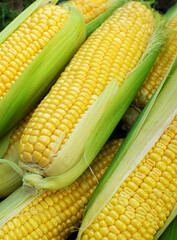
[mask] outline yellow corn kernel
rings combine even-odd
[[[60,238],[65,239],[69,236],[74,229],[78,227],[87,203],[97,185],[122,143],[123,139],[114,140],[110,141],[106,144],[90,166],[94,174],[91,173],[89,168],[73,183],[63,190],[50,192],[48,190],[38,197],[29,204],[18,214],[6,223],[0,230],[0,239],[12,239],[11,235],[15,239],[22,240],[35,239],[34,237],[41,239],[49,239],[56,240]],[[107,232],[105,222],[102,222],[103,229],[101,233],[96,234],[97,238],[104,236]],[[111,230],[111,234],[116,234],[116,228],[112,227]],[[95,224],[93,229],[97,230],[97,224]],[[113,213],[114,218],[117,213]]]
[[[47,44],[54,36],[64,25],[67,21],[69,17],[69,12],[61,7],[53,5],[46,5],[35,12],[20,25],[18,29],[9,36],[0,46],[0,100],[2,99],[15,82],[25,70],[33,60]],[[53,33],[50,30],[52,29]],[[50,17],[49,13],[50,11]]]
[[[126,211],[119,212],[118,216],[113,220],[115,221],[114,225],[108,225],[109,231],[107,229],[107,235],[104,236],[108,238],[108,234],[110,233],[110,227],[115,226],[124,236],[128,236],[128,239],[135,239],[136,235],[137,239],[152,239],[160,227],[162,227],[177,201],[177,196],[176,191],[170,191],[170,184],[172,184],[174,180],[171,176],[170,172],[172,171],[173,167],[173,162],[176,160],[172,157],[176,150],[173,151],[170,146],[171,142],[173,142],[177,135],[173,134],[174,130],[177,126],[177,114],[171,123],[151,149],[128,177],[125,181],[126,183],[128,178],[131,183],[135,174],[139,171],[143,172],[145,174],[145,178],[143,180],[144,185],[137,183],[138,191],[131,195],[131,198],[128,200],[120,194],[127,188],[121,185],[121,190],[117,189],[113,196],[105,205],[101,210],[93,221],[89,226],[83,233],[83,239],[87,239],[89,232],[92,238],[94,234],[93,224],[97,221],[98,226],[100,221],[105,217],[104,213],[104,209],[107,208],[107,213],[106,217],[111,216],[111,212],[121,206],[125,209],[125,200],[126,202]],[[168,136],[172,136],[169,142],[165,147],[162,144],[162,149],[164,149],[164,155],[160,154],[162,151],[158,151],[159,153],[158,158],[160,158],[158,162],[153,156],[154,151],[157,155],[157,146],[160,147],[159,142]],[[170,168],[167,168],[165,163],[163,161],[164,156],[168,155],[169,147],[172,151],[169,156],[171,161]],[[149,160],[154,161],[154,167],[150,171],[146,171],[146,168],[142,168]],[[151,173],[155,171],[155,172],[159,173],[158,168],[160,171],[160,176],[164,176],[157,179],[153,179]],[[135,197],[142,191],[146,191],[147,197],[142,199]],[[114,199],[121,199],[118,204],[115,200],[112,203],[111,200]],[[111,201],[112,204],[112,209],[111,211],[108,207]],[[130,221],[122,221],[125,217]],[[119,238],[119,232],[116,237]],[[133,211],[129,211],[132,207]],[[161,187],[159,189],[159,182]],[[100,219],[98,221],[95,219]],[[152,156],[152,159],[149,158]]]
[[[75,6],[84,16],[86,24],[87,23],[91,21],[100,15],[104,12],[111,7],[114,1],[110,0],[78,0],[74,0],[70,2],[70,6],[71,5]]]
[[[136,65],[142,54],[145,50],[153,27],[153,17],[151,11],[139,2],[131,2],[116,10],[113,15],[102,24],[87,40],[76,54],[49,93],[38,106],[25,131],[19,146],[19,153],[21,160],[21,166],[27,162],[29,165],[34,164],[38,167],[47,169],[54,161],[57,155],[63,147],[84,115],[90,108],[95,101],[112,79],[118,76],[118,85],[121,86],[124,81],[126,76]],[[29,145],[29,139],[34,135],[38,140],[34,143]],[[46,119],[47,123],[40,124],[36,121],[40,118]],[[38,143],[42,144],[42,150],[38,151]],[[45,131],[50,132],[51,136],[45,134]],[[128,60],[132,63],[131,64],[124,62]],[[55,104],[56,110],[52,110]]]

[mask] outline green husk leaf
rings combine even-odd
[[[174,240],[176,238],[177,232],[177,227],[176,229],[177,223],[177,217],[175,217],[175,218],[170,224],[160,237],[159,240],[166,240],[166,239],[170,240]]]
[[[1,44],[17,29],[21,23],[25,20],[35,11],[39,8],[45,6],[43,5],[51,4],[55,4],[58,0],[37,0],[32,4],[20,14],[2,31],[1,30],[0,37],[0,44]]]
[[[1,167],[6,166],[7,166],[12,169],[19,175],[22,177],[23,177],[24,173],[23,175],[23,171],[17,164],[10,160],[4,159],[0,159],[0,165]]]
[[[175,5],[170,8],[164,16],[168,19],[168,21],[172,20],[172,19],[177,13],[177,2]]]
[[[1,230],[2,226],[14,216],[17,214],[26,206],[37,197],[43,193],[43,192],[38,193],[38,195],[32,195],[23,190],[21,186],[19,189],[18,189],[3,201],[1,202],[0,203],[0,228]]]
[[[155,15],[155,28],[148,46],[137,67],[131,72],[122,86],[116,90],[110,99],[110,102],[106,106],[101,116],[101,110],[99,106],[99,100],[103,104],[105,100],[104,91],[98,98],[94,104],[85,115],[75,130],[75,134],[73,134],[57,156],[57,157],[50,167],[44,172],[48,177],[39,180],[39,175],[32,174],[30,178],[30,173],[28,173],[24,176],[25,182],[31,184],[37,189],[43,188],[53,190],[62,188],[71,183],[83,173],[104,144],[112,132],[130,104],[144,81],[157,57],[163,42],[161,37],[163,32],[161,24],[162,20],[159,15],[154,13]],[[67,161],[70,165],[67,172],[57,172],[61,163],[57,163],[62,159],[62,164]],[[93,123],[91,134],[89,128],[87,131],[88,122]],[[106,91],[114,85],[114,79],[108,86]],[[91,117],[87,123],[88,116],[93,116],[94,121],[91,121]],[[94,112],[101,117],[94,119]],[[76,152],[78,147],[77,144],[77,140],[79,143],[79,151]],[[80,130],[82,134],[78,134]]]
[[[22,183],[23,172],[22,170],[17,164],[19,161],[19,157],[17,149],[17,146],[18,142],[17,142],[11,147],[10,151],[7,152],[4,157],[5,159],[0,159],[0,198],[3,198],[7,196],[17,189]]]
[[[176,93],[177,89],[177,69],[172,76],[173,77],[169,77],[155,101],[154,99],[149,102],[141,114],[136,125],[130,132],[128,136],[123,143],[120,149],[111,163],[91,198],[87,207],[86,213],[82,223],[78,237],[79,240],[83,232],[90,224],[104,205],[105,205],[117,190],[118,188],[134,169],[148,152],[164,131],[173,118],[177,112],[177,97]]]
[[[3,98],[0,102],[0,136],[2,136],[22,119],[45,95],[50,88],[56,80],[63,69],[85,39],[86,35],[86,29],[84,19],[82,15],[78,10],[71,6],[64,6],[70,13],[70,17],[65,25],[52,39],[44,48],[28,67],[18,79],[15,83]]]
[[[89,37],[91,33],[95,31],[95,29],[99,27],[108,17],[112,15],[113,11],[120,7],[124,4],[130,1],[131,0],[116,0],[118,1],[113,0],[112,3],[113,6],[112,6],[102,14],[87,24],[86,25],[87,33],[87,37]]]
[[[15,127],[11,129],[6,135],[1,138],[0,139],[0,158],[2,158],[6,152],[8,148],[10,141],[10,139],[13,133],[16,128],[17,127]]]
[[[177,203],[176,203],[170,215],[162,228],[161,227],[155,236],[154,235],[154,240],[155,240],[159,239],[159,236],[160,238],[160,240],[164,240],[168,238],[168,240],[174,240],[176,238],[177,230],[176,226],[177,222],[177,217],[175,220],[175,218],[177,215]],[[162,234],[162,237],[160,237],[161,236]],[[165,231],[166,230],[168,231]]]

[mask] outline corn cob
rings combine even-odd
[[[85,39],[86,35],[86,30],[83,17],[76,9],[70,6],[61,7],[56,5],[49,4],[45,4],[46,1],[38,0],[25,12],[29,16],[26,20],[23,12],[21,19],[20,16],[15,20],[16,26],[12,21],[12,29],[15,30],[11,33],[11,25],[0,34],[0,47],[1,51],[0,56],[0,136],[1,138],[5,133],[19,122],[22,118],[44,95],[52,85],[63,68],[68,62],[77,49]],[[34,13],[33,11],[42,2],[44,6],[39,8]]]
[[[167,218],[173,214],[177,214],[176,208],[177,194],[176,174],[177,168],[176,162],[177,146],[177,100],[176,89],[177,69],[171,78],[168,78],[167,83],[158,96],[150,111],[149,110],[150,103],[144,112],[147,118],[143,119],[143,113],[139,119],[139,125],[137,124],[128,136],[127,140],[124,141],[125,145],[120,149],[119,153],[112,162],[93,195],[87,209],[86,214],[80,229],[78,239],[88,240],[89,239],[136,239],[144,240],[156,239],[155,235],[160,228],[165,226]],[[137,131],[139,127],[140,125],[140,131]],[[146,115],[147,110],[150,112]]]
[[[149,74],[147,78],[143,84],[134,101],[136,106],[143,108],[147,103],[161,82],[168,70],[170,66],[173,61],[175,56],[177,53],[177,12],[169,22],[168,24],[169,32],[169,37],[167,41],[164,45],[158,57]]]
[[[103,138],[104,133],[108,139],[111,132],[121,118],[120,111],[124,97],[133,95],[138,90],[135,86],[130,92],[129,81],[125,81],[127,75],[131,70],[135,68],[140,58],[145,55],[149,40],[152,33],[155,21],[151,11],[144,5],[138,2],[130,2],[119,9],[94,32],[81,47],[73,59],[49,93],[39,105],[26,128],[19,144],[19,153],[21,160],[20,164],[23,169],[32,172],[32,176],[27,173],[24,181],[29,184],[35,184],[37,179],[38,188],[41,180],[44,184],[42,176],[55,176],[62,175],[63,181],[69,182],[69,177],[66,178],[63,174],[69,170],[72,176],[78,177],[82,167],[85,171],[86,165],[85,157],[89,163],[90,163],[98,152],[107,139]],[[100,123],[104,120],[107,125],[107,131],[100,132],[103,128]],[[117,114],[114,124],[110,122],[109,116]],[[87,144],[92,149],[92,153],[87,156],[84,149],[88,149]],[[73,169],[76,165],[80,168],[79,172]],[[114,105],[114,109],[109,105],[111,100]],[[129,98],[130,102],[123,101],[128,106],[131,101]],[[97,145],[93,144],[98,137]],[[131,86],[133,83],[133,77],[131,77]],[[60,179],[60,187],[63,186]],[[75,152],[74,156],[69,154]],[[113,94],[108,91],[115,91]],[[118,80],[113,78],[118,76]],[[91,130],[94,129],[93,136]],[[146,66],[146,74],[148,70]],[[115,94],[115,98],[111,97]],[[83,139],[80,134],[85,137]],[[64,163],[61,159],[65,159]],[[56,180],[52,182],[56,184]],[[118,109],[116,112],[115,107]],[[136,68],[137,71],[141,71]]]
[[[19,159],[19,156],[17,152],[17,146],[24,130],[31,116],[33,111],[31,111],[20,123],[10,136],[7,142],[6,139],[1,139],[0,144],[2,147],[4,140],[6,146],[2,149],[6,151],[1,155],[0,154],[0,158],[3,158],[0,161],[0,198],[3,198],[7,196],[17,189],[21,184],[22,186],[22,177],[11,167],[6,164],[2,160],[5,159],[10,160],[15,163],[18,163]],[[4,151],[0,151],[1,153]]]
[[[91,0],[74,0],[69,3],[69,4],[76,7],[83,15],[86,23],[88,23],[100,15],[111,7],[117,1],[113,0],[99,0],[95,1]]]
[[[122,139],[115,139],[110,141],[106,144],[88,169],[84,172],[82,176],[69,186],[63,190],[51,192],[47,191],[38,197],[29,204],[22,210],[17,214],[2,227],[0,231],[0,238],[5,240],[9,239],[17,240],[24,239],[53,239],[51,240],[60,239],[66,239],[68,235],[70,235],[72,231],[78,227],[83,214],[84,209],[91,195],[111,161],[115,155],[119,148],[122,143]],[[90,170],[91,167],[92,173]]]
[[[90,239],[95,236],[96,239],[103,239],[103,237],[108,237],[112,235],[112,239],[116,239],[116,235],[120,239],[126,239],[128,238],[145,240],[146,239],[152,239],[158,229],[164,225],[164,223],[172,210],[177,200],[176,171],[176,159],[175,159],[177,144],[177,114],[173,121],[155,144],[154,146],[121,185],[117,190],[109,202],[102,208],[97,217],[85,232],[82,238],[83,240]]]

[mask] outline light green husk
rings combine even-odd
[[[123,143],[120,149],[111,163],[91,198],[87,206],[87,209],[80,229],[79,234],[77,239],[80,239],[84,230],[91,224],[93,220],[117,190],[123,182],[129,175],[149,151],[167,127],[177,113],[177,97],[176,93],[177,89],[177,69],[172,76],[173,77],[169,76],[162,89],[159,94],[158,89],[146,106],[132,129]],[[162,86],[162,82],[160,86],[160,90]]]
[[[15,127],[9,131],[6,135],[1,138],[0,139],[0,158],[2,158],[6,152],[9,146],[10,140],[11,137],[16,127]]]
[[[47,189],[54,190],[63,188],[71,183],[82,174],[100,150],[116,126],[137,93],[143,82],[147,76],[160,50],[162,44],[163,26],[163,20],[159,14],[154,13],[155,18],[154,31],[149,42],[147,49],[139,63],[132,73],[127,78],[123,85],[119,88],[115,79],[111,82],[85,115],[85,116],[77,127],[68,141],[59,153],[57,157],[50,167],[42,172],[49,177],[43,177],[37,174],[41,171],[37,167],[35,170],[34,166],[30,169],[30,165],[25,168],[34,173],[30,174],[29,172],[24,175],[24,188],[26,184],[29,191],[29,185],[33,186],[34,190],[31,186],[31,191],[39,189]],[[61,167],[65,161],[65,173],[63,169],[58,171],[59,167]],[[104,111],[102,106],[105,106]],[[111,93],[111,97],[109,93]]]
[[[22,169],[19,168],[17,164],[19,160],[19,156],[17,150],[17,146],[18,142],[16,142],[13,147],[9,153],[5,155],[6,157],[6,159],[0,159],[0,198],[5,198],[19,187],[22,185],[22,179],[23,173]]]
[[[3,157],[6,153],[8,149],[10,141],[10,139],[16,127],[11,130],[3,137],[0,140],[0,198],[3,198],[7,196],[17,189],[21,184],[22,186],[22,177],[15,171],[14,171],[12,167],[6,162],[7,160],[2,159]],[[17,164],[19,160],[19,154],[18,156],[16,145],[11,152],[7,155],[6,156],[15,167],[19,167],[15,164]]]
[[[2,99],[0,102],[0,137],[1,137],[14,126],[42,99],[53,84],[56,80],[63,69],[67,64],[71,58],[86,38],[86,29],[84,19],[82,14],[75,8],[71,6],[64,6],[64,8],[70,12],[70,16],[67,22],[62,28],[52,39],[44,48],[28,67],[18,79],[12,87]],[[23,13],[22,16],[23,19]]]

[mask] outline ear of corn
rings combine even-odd
[[[1,75],[0,92],[2,94],[0,102],[0,136],[2,136],[10,129],[18,123],[29,110],[31,110],[38,101],[44,96],[56,79],[63,68],[65,66],[84,40],[86,35],[86,30],[84,20],[82,15],[76,8],[69,6],[62,7],[51,5],[39,9],[38,11],[32,14],[31,18],[22,23],[18,29],[1,45],[2,51],[1,71],[6,72]],[[61,14],[61,22],[57,15],[54,16],[54,20],[51,19],[47,20],[50,15],[50,11],[56,14]],[[8,63],[11,57],[18,53],[18,50],[23,51],[18,54],[19,58],[16,58]],[[17,67],[17,75],[15,76],[9,71]],[[28,48],[26,48],[26,44],[30,42],[32,41]],[[10,53],[7,54],[8,46],[10,47]],[[48,22],[50,27],[47,33],[45,32],[48,28]],[[8,81],[8,77],[12,80],[10,84]],[[29,23],[29,30],[25,28]],[[28,35],[28,31],[32,31],[31,35]],[[18,41],[19,46],[15,46],[18,44],[13,41]],[[27,58],[27,63],[22,61]],[[38,37],[41,37],[40,41],[37,41]],[[42,15],[43,11],[48,13]],[[11,45],[15,44],[13,49]],[[41,23],[36,24],[36,21]],[[45,35],[43,36],[40,31]],[[43,48],[41,52],[41,47]]]
[[[54,86],[35,112],[21,139],[19,147],[19,152],[21,160],[21,167],[26,170],[32,172],[32,174],[27,172],[24,178],[26,184],[34,185],[36,188],[55,189],[61,188],[69,184],[77,178],[86,168],[90,164],[94,157],[100,150],[127,108],[146,77],[157,56],[161,46],[162,20],[159,15],[154,14],[141,3],[131,2],[118,9],[107,21],[90,36],[73,59]],[[53,110],[56,109],[51,117],[49,113],[44,120],[45,126],[36,122],[42,115],[46,108]],[[107,31],[112,26],[112,32],[125,30],[126,25],[128,35],[127,41],[122,40],[121,36],[126,36],[124,33],[116,35],[109,35]],[[112,49],[117,48],[117,54],[112,61],[115,65],[115,68],[108,69],[109,63],[111,65]],[[121,58],[127,48],[132,52],[131,56],[126,61],[126,56]],[[125,60],[129,66],[126,70],[118,65]],[[88,47],[98,51],[93,50],[94,54],[91,62],[89,61],[91,52],[87,52]],[[84,97],[84,93],[89,86],[92,90],[91,95]],[[130,18],[134,15],[134,19],[138,19],[135,25],[135,23],[130,23],[128,16],[131,11]],[[135,49],[130,43],[133,39],[137,39]],[[54,96],[57,100],[57,104],[49,104]],[[146,24],[141,23],[144,19],[142,15],[147,17]],[[143,28],[136,33],[136,25]],[[133,14],[137,11],[136,7],[138,8],[139,18]],[[101,86],[101,79],[104,79],[105,85]],[[62,120],[57,120],[57,129],[54,123],[56,121],[56,117]],[[114,19],[119,27],[113,25]],[[128,77],[126,76],[131,70],[132,74]],[[78,119],[73,118],[73,111]],[[32,125],[36,125],[35,130],[32,129]],[[83,53],[85,54],[86,59],[84,62]],[[126,20],[131,24],[124,24]],[[101,57],[101,54],[105,54],[105,58]],[[105,41],[103,41],[102,33],[104,35]],[[116,43],[110,39],[115,38]],[[46,175],[51,177],[43,179]],[[145,36],[144,43],[141,39]],[[131,36],[137,34],[137,38]],[[132,62],[131,68],[128,62]],[[100,76],[97,75],[100,68]],[[62,115],[66,115],[66,119],[62,117]],[[42,130],[42,136],[38,135]],[[116,19],[120,17],[120,22]],[[105,53],[102,48],[106,48]],[[99,82],[94,82],[97,78]],[[118,75],[118,81],[115,79]],[[122,44],[118,44],[119,40]],[[137,57],[133,56],[137,53]]]
[[[19,157],[17,149],[17,146],[24,130],[32,114],[32,112],[31,112],[23,119],[17,127],[17,128],[12,130],[7,134],[0,140],[0,154],[1,152],[0,159],[0,198],[3,198],[7,196],[17,189],[22,183],[22,173],[20,169],[18,167]],[[11,160],[9,161],[6,160]]]
[[[18,240],[22,239],[25,240],[30,238],[33,239],[40,238],[44,239],[48,237],[48,239],[66,239],[68,235],[80,225],[80,221],[87,203],[91,195],[102,176],[121,145],[123,140],[121,138],[108,141],[90,166],[82,175],[82,176],[69,186],[61,191],[45,192],[41,194],[37,197],[28,199],[28,195],[24,195],[25,193],[20,189],[15,193],[14,193],[7,199],[0,204],[0,210],[1,214],[0,219],[0,239],[5,239],[8,237],[13,237],[13,240]],[[21,199],[21,193],[24,198],[24,202],[19,201]],[[23,224],[24,234],[21,234]],[[29,231],[27,235],[25,235],[25,230]],[[15,229],[9,226],[15,225]],[[18,197],[16,200],[15,198],[18,193]],[[17,222],[22,224],[22,225],[18,224],[16,225]],[[30,232],[29,229],[29,225],[26,223],[30,224]]]
[[[21,172],[17,165],[15,167],[14,163],[18,164],[19,158],[17,151],[17,144],[15,144],[16,140],[20,137],[22,133],[22,129],[24,129],[28,120],[28,119],[31,114],[30,114],[23,120],[22,120],[18,127],[14,132],[14,129],[13,129],[1,139],[0,144],[0,159],[0,167],[1,165],[0,172],[0,198],[6,197],[9,194],[20,186],[22,182],[21,179]],[[42,1],[36,1],[36,2],[32,4],[28,9],[21,13],[24,17],[25,18],[20,17],[20,23],[18,19],[19,17],[15,19],[12,26],[12,22],[6,29],[5,27],[4,31],[7,32],[0,35],[4,37],[1,40],[1,42],[6,39],[8,35],[9,35],[14,31],[17,26],[17,22],[18,20],[18,25],[22,23],[33,11],[38,9],[48,3],[46,2]],[[126,0],[121,0],[116,3],[108,10],[96,19],[87,27],[87,32],[88,30],[90,35],[94,30],[103,22],[104,19],[108,18],[114,10],[122,5],[125,1]],[[50,4],[54,4],[53,0]],[[13,28],[14,25],[15,28]],[[14,141],[11,140],[13,139]],[[10,147],[9,145],[10,142]],[[9,160],[11,161],[6,161]]]
[[[149,113],[145,118],[142,116],[147,114],[145,109],[138,121],[138,125],[130,131],[127,140],[125,140],[119,152],[113,160],[103,177],[93,195],[89,204],[79,232],[78,239],[90,239],[93,235],[101,237],[111,235],[115,240],[115,237],[122,239],[132,238],[135,239],[152,239],[156,233],[164,224],[167,218],[175,205],[177,199],[176,190],[176,141],[177,127],[176,123],[177,117],[177,97],[176,93],[177,87],[176,83],[177,75],[177,69],[172,76],[168,78],[152,107],[149,102],[146,108]],[[105,222],[107,228],[102,230],[102,227]],[[113,212],[116,211],[118,215],[109,215]],[[139,128],[138,136],[135,131]]]

